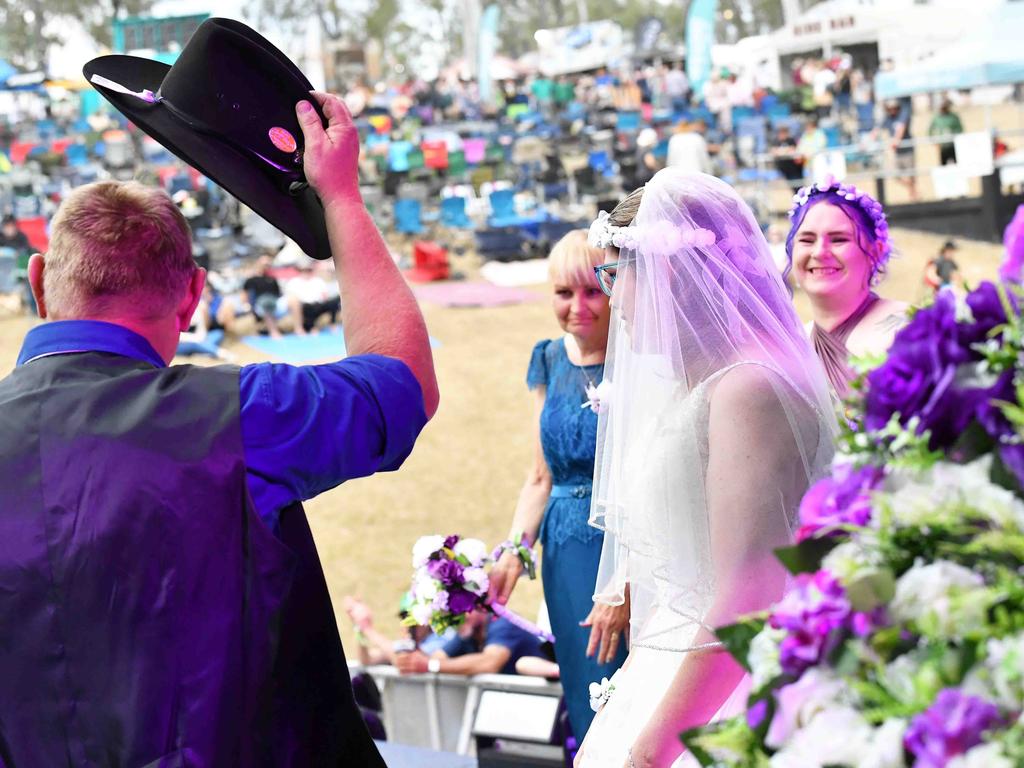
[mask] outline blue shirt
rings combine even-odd
[[[510,658],[499,672],[503,674],[515,674],[515,665],[519,658],[530,656],[542,656],[540,640],[532,634],[521,629],[505,618],[498,617],[491,621],[487,626],[486,638],[480,646],[473,637],[456,636],[445,642],[441,649],[449,658],[480,652],[488,646],[495,645],[507,648],[510,652]]]
[[[397,469],[409,454],[426,420],[421,388],[408,367],[396,359],[374,355],[362,355],[323,365],[297,366],[267,363],[241,366],[239,378],[240,414],[243,450],[248,474],[248,483],[257,513],[276,532],[279,511],[290,503],[307,500],[351,478]],[[167,366],[145,338],[120,325],[89,320],[69,320],[44,323],[28,331],[16,364],[29,364],[36,358],[59,354],[98,352],[124,356],[161,368]]]

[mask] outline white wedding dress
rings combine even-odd
[[[627,763],[627,751],[649,720],[666,692],[700,628],[715,595],[710,528],[705,482],[709,453],[708,425],[711,396],[719,378],[745,363],[729,365],[678,399],[668,398],[665,412],[651,414],[647,428],[637,431],[635,449],[628,452],[626,475],[631,483],[625,494],[646,509],[642,521],[688,520],[695,525],[684,535],[672,524],[661,530],[633,530],[631,541],[662,542],[665,548],[690,565],[688,587],[681,587],[677,574],[663,574],[659,550],[630,549],[626,555],[631,591],[631,641],[628,662],[613,676],[614,692],[594,720],[586,741],[582,768],[623,768]],[[832,455],[832,434],[828,421],[812,405],[786,404],[791,425],[815,451],[806,457],[810,476],[822,475]],[[719,710],[716,720],[743,712],[750,681],[745,677]],[[777,513],[795,523],[795,501],[803,490],[799,487],[780,495],[790,497],[784,508],[781,497]],[[684,753],[673,768],[697,766],[696,760]],[[780,382],[780,390],[794,392],[777,371],[767,374]],[[677,505],[681,502],[689,509],[666,509],[666,503]],[[747,363],[769,371],[765,365],[752,361]]]
[[[666,168],[646,185],[635,217],[628,227],[613,227],[602,217],[591,227],[595,243],[619,248],[604,378],[606,393],[599,416],[590,524],[605,531],[594,601],[621,605],[628,587],[630,597],[630,655],[613,680],[615,690],[592,724],[583,745],[583,768],[625,768],[628,750],[645,727],[690,651],[714,639],[712,623],[725,623],[781,597],[786,576],[770,550],[790,540],[800,498],[831,460],[835,421],[823,369],[805,335],[756,219],[734,189],[715,177]],[[725,702],[700,708],[732,714],[744,705],[743,684]]]

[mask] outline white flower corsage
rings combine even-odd
[[[594,413],[599,414],[606,410],[610,402],[611,386],[609,382],[605,381],[601,381],[597,386],[590,384],[587,385],[586,390],[587,401],[582,404],[580,408],[590,408]]]
[[[615,689],[615,685],[607,677],[603,677],[600,683],[594,682],[589,685],[590,706],[595,713],[600,711],[607,703],[610,699]]]

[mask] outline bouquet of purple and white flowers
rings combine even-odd
[[[494,559],[482,541],[453,535],[447,536],[432,535],[421,538],[414,544],[412,562],[414,572],[411,589],[411,606],[405,623],[409,625],[429,625],[438,635],[463,623],[467,614],[475,610],[485,610],[506,618],[514,624],[547,642],[554,642],[553,635],[512,612],[504,606],[489,601],[489,580],[486,568]]]
[[[689,731],[682,738],[701,764],[758,768],[1006,768],[1024,765],[1024,368],[1024,321],[1019,310],[1024,294],[1018,286],[985,283],[961,301],[944,291],[898,334],[884,362],[869,372],[851,404],[850,418],[831,475],[812,486],[801,503],[796,545],[777,552],[794,577],[791,589],[766,613],[718,630],[720,638],[753,678],[746,715]]]

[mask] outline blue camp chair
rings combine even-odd
[[[480,230],[475,233],[476,249],[479,255],[486,260],[508,261],[521,260],[526,254],[527,241],[523,232],[517,227],[500,227]]]
[[[394,218],[396,231],[405,234],[418,234],[423,231],[421,202],[417,199],[397,199],[394,204]]]
[[[588,156],[588,165],[596,172],[606,176],[613,172],[613,164],[609,152],[605,150],[592,150]]]
[[[85,144],[75,143],[67,146],[65,152],[68,165],[74,167],[78,167],[86,164],[89,160],[88,153],[88,149]]]
[[[519,221],[515,210],[514,195],[514,190],[508,189],[494,190],[490,195],[489,200],[491,211],[491,226],[497,227],[508,226],[513,226]]]
[[[473,225],[466,212],[466,201],[464,197],[458,196],[453,196],[442,199],[440,211],[440,221],[443,226],[460,229],[471,229]]]
[[[624,111],[617,113],[616,120],[616,130],[621,133],[630,133],[639,131],[642,123],[641,114],[639,111]]]

